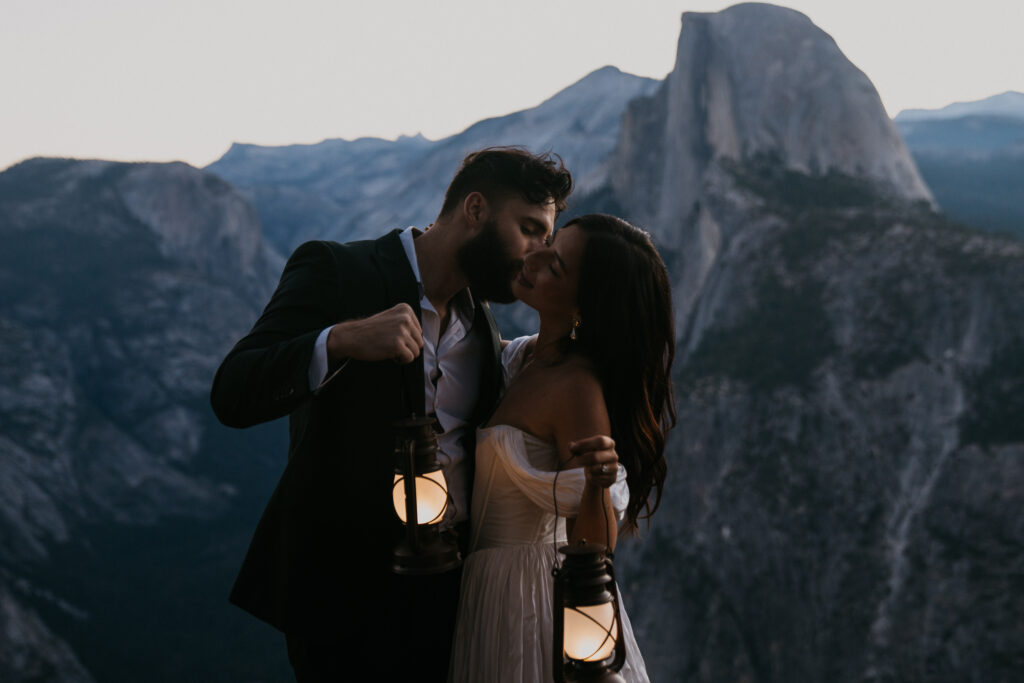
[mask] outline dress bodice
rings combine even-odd
[[[578,467],[557,471],[558,459],[555,445],[511,425],[494,425],[478,429],[471,515],[471,536],[470,551],[501,546],[544,543],[552,543],[554,528],[558,526],[558,545],[564,544],[566,539],[564,517],[576,517],[585,483],[585,473]],[[502,352],[502,364],[506,386],[512,382],[522,367],[527,348],[533,336],[513,339]],[[629,496],[625,468],[620,465],[616,482],[611,488],[612,503],[621,522]]]
[[[557,455],[553,446],[519,429],[505,424],[478,430],[472,521],[473,534],[471,546],[473,550],[506,545],[532,544],[545,541],[552,542],[556,519],[552,487],[557,463]],[[565,542],[564,520],[558,519],[559,541]],[[567,514],[570,501],[566,500],[558,510],[563,516]],[[563,490],[569,487],[562,480],[567,478],[560,475],[558,484]],[[574,507],[578,507],[578,497]]]
[[[585,476],[581,467],[557,471],[557,453],[554,445],[513,426],[497,425],[478,429],[474,491],[472,505],[472,530],[471,551],[500,546],[545,543],[551,543],[557,525],[558,545],[566,543],[565,517],[576,517],[585,482]],[[620,468],[617,482],[612,488],[612,502],[620,516],[628,501],[625,468]]]

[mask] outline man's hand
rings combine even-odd
[[[349,358],[365,361],[374,361],[390,359],[403,364],[410,363],[420,354],[423,343],[420,323],[409,304],[401,303],[367,318],[342,322],[334,325],[328,334],[326,345],[329,359],[337,361]]]
[[[569,443],[569,448],[574,457],[571,462],[572,466],[584,466],[587,481],[592,484],[606,489],[616,482],[618,467],[618,458],[614,442],[609,436],[597,435]]]

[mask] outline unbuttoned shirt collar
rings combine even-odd
[[[448,326],[441,332],[441,320],[434,306],[425,295],[413,239],[420,231],[410,226],[399,235],[419,289],[423,346],[422,353],[424,364],[424,414],[436,416],[441,430],[438,435],[438,460],[444,470],[453,503],[445,518],[448,523],[468,520],[468,471],[465,460],[473,455],[464,451],[463,440],[466,430],[474,428],[469,423],[479,397],[480,367],[483,349],[477,335],[470,335],[475,314],[474,302],[468,287],[459,293],[449,302],[450,312]]]
[[[417,285],[421,308],[432,311],[436,316],[437,312],[425,293],[425,288],[422,282],[418,261],[414,244],[414,238],[424,233],[413,225],[400,232],[400,239],[414,275]],[[475,304],[468,286],[456,294],[449,303],[452,308],[451,322],[455,322],[456,318],[462,319],[464,327],[463,334],[469,333],[475,313]]]

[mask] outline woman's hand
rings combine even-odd
[[[597,435],[569,443],[569,448],[574,457],[573,464],[584,468],[587,483],[600,488],[609,488],[617,480],[618,464],[618,458],[615,448],[615,443],[609,436]]]

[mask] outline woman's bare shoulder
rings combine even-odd
[[[603,409],[605,404],[603,390],[592,364],[587,359],[574,357],[569,359],[559,367],[559,371],[556,376],[551,378],[551,386],[561,410],[568,411],[579,410],[590,411],[598,408]]]
[[[551,385],[553,391],[548,403],[550,411],[546,416],[554,437],[561,462],[570,462],[572,455],[569,449],[569,443],[597,435],[610,435],[611,429],[602,387],[591,365],[585,361],[564,362],[557,378],[553,377]]]
[[[577,389],[592,389],[596,388],[600,391],[600,384],[594,367],[590,360],[582,356],[570,355],[561,366],[564,375],[559,379]]]

